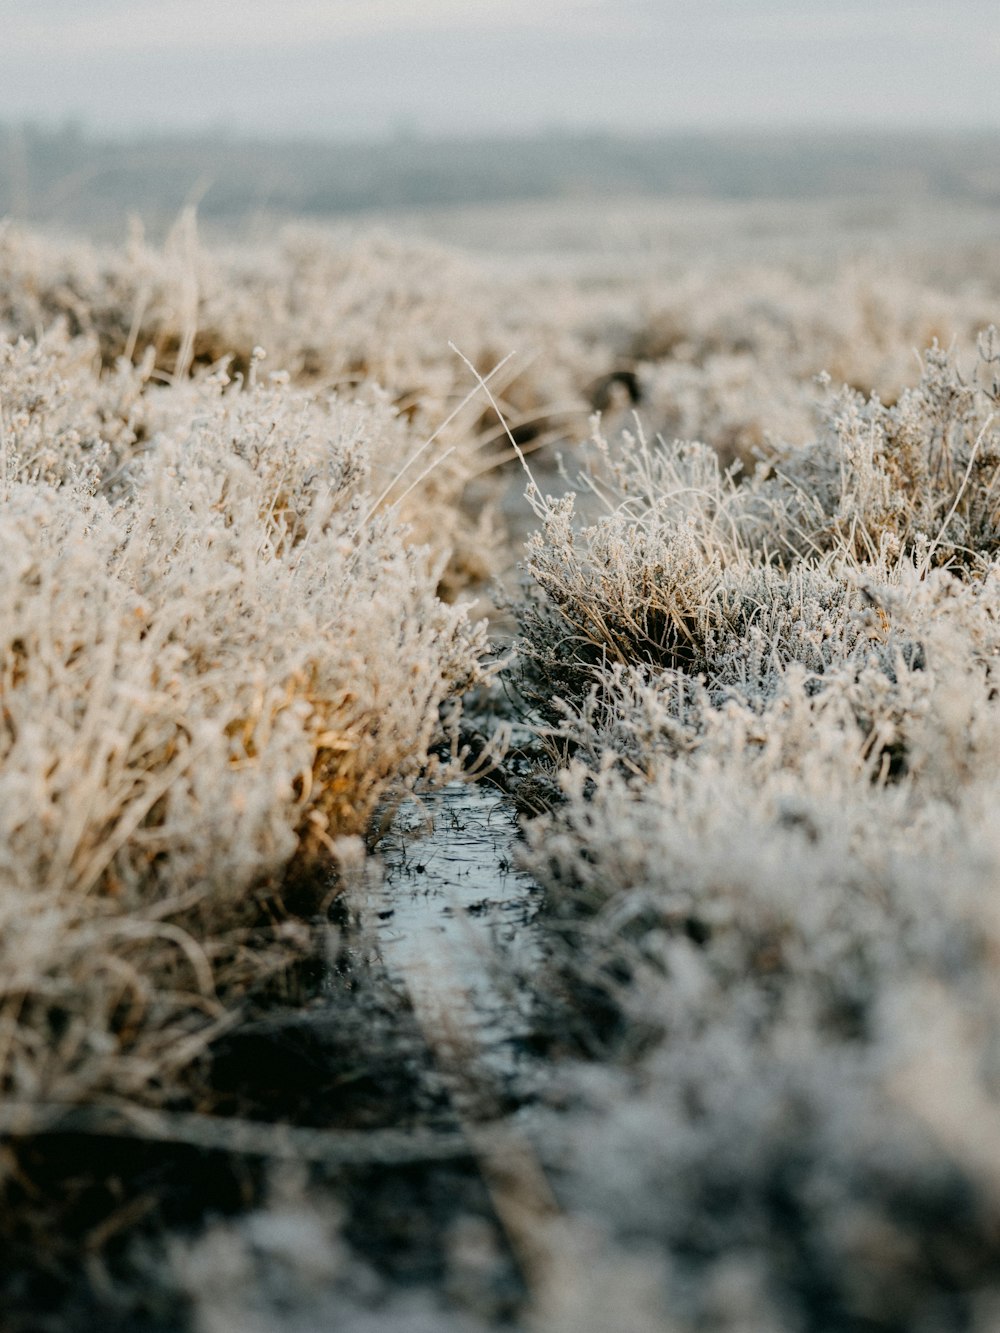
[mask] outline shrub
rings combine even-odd
[[[527,824],[524,863],[541,883],[568,948],[557,953],[550,987],[571,1031],[615,1058],[616,1071],[602,1081],[572,1072],[562,1093],[583,1109],[560,1133],[564,1196],[570,1209],[601,1213],[615,1235],[660,1246],[668,1258],[671,1309],[682,1328],[970,1327],[996,1275],[992,1220],[1000,1203],[1000,1177],[987,1165],[998,1107],[993,1053],[1000,1042],[994,891],[1000,870],[990,814],[1000,794],[1000,722],[996,686],[1000,611],[994,500],[999,461],[992,380],[964,380],[950,357],[932,349],[920,384],[893,408],[843,395],[815,445],[786,452],[743,484],[721,473],[709,449],[625,437],[618,458],[602,438],[588,482],[608,511],[589,526],[574,527],[571,501],[536,501],[544,524],[526,563],[536,586],[521,616],[526,676],[561,764],[549,810]],[[981,369],[993,368],[992,332],[984,339]]]
[[[376,507],[368,487],[373,454],[399,427],[388,407],[318,403],[283,385],[241,390],[218,379],[177,391],[180,402],[158,404],[155,413],[171,420],[138,454],[125,425],[101,434],[98,407],[86,399],[82,369],[69,382],[46,350],[23,345],[0,352],[7,380],[0,524],[0,875],[3,1096],[26,1104],[120,1095],[158,1100],[175,1096],[180,1078],[247,988],[276,965],[296,936],[271,927],[265,901],[289,872],[327,863],[340,838],[363,834],[378,803],[420,773],[440,732],[440,707],[480,679],[484,634],[434,595],[442,558],[405,543],[395,510]],[[113,391],[96,380],[97,404]]]

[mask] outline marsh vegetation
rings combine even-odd
[[[397,232],[295,225],[225,246],[205,243],[186,211],[165,240],[102,248],[7,224],[0,239],[0,1304],[6,1328],[258,1329],[969,1330],[988,1333],[1000,1317],[998,1085],[1000,547],[1000,250],[991,206],[797,201],[430,211]]]

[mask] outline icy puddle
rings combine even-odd
[[[479,1070],[505,1084],[528,1071],[531,1061],[524,1044],[531,1031],[531,975],[541,966],[541,945],[533,922],[540,890],[531,878],[514,865],[518,834],[509,801],[492,787],[459,782],[405,803],[377,848],[385,870],[381,885],[363,890],[357,907],[390,979],[406,990],[430,1045],[447,1050],[453,1060],[471,1061]]]

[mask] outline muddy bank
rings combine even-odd
[[[213,1045],[210,1079],[214,1104],[209,1118],[176,1111],[137,1117],[93,1108],[66,1112],[19,1154],[22,1182],[13,1203],[32,1220],[6,1237],[0,1269],[0,1329],[18,1330],[83,1328],[183,1330],[208,1326],[199,1291],[187,1291],[174,1254],[195,1254],[205,1235],[273,1215],[276,1184],[292,1176],[308,1217],[331,1213],[341,1258],[328,1292],[358,1314],[388,1309],[403,1293],[432,1292],[487,1323],[512,1319],[527,1295],[524,1273],[498,1205],[498,1163],[510,1160],[511,1142],[502,1125],[518,1126],[541,1079],[531,980],[544,957],[536,920],[540,891],[515,865],[516,823],[509,799],[488,786],[460,782],[405,803],[377,845],[380,864],[333,902],[330,919],[315,923],[315,954],[288,983],[287,1004],[271,1005]],[[274,1298],[287,1313],[316,1297],[273,1275],[253,1298],[264,1309]]]

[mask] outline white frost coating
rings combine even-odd
[[[594,1096],[578,1085],[591,1110],[566,1134],[572,1204],[616,1218],[624,1234],[655,1237],[672,1260],[671,1292],[685,1328],[841,1328],[860,1318],[914,1327],[932,1293],[954,1319],[976,1283],[992,1280],[992,1221],[1000,1208],[997,1053],[1000,1048],[1000,830],[1000,705],[996,699],[1000,638],[1000,427],[996,421],[995,335],[985,336],[977,379],[966,382],[943,352],[928,352],[922,382],[893,408],[842,395],[813,446],[788,451],[744,486],[729,486],[708,451],[635,439],[601,447],[592,485],[608,498],[608,516],[580,531],[564,506],[551,505],[527,561],[538,590],[523,612],[526,687],[549,716],[552,744],[563,749],[555,808],[529,825],[525,864],[547,889],[555,911],[579,924],[567,969],[606,989],[644,1053],[622,1063],[618,1085]],[[941,1295],[941,1273],[953,1274],[961,1297]]]

